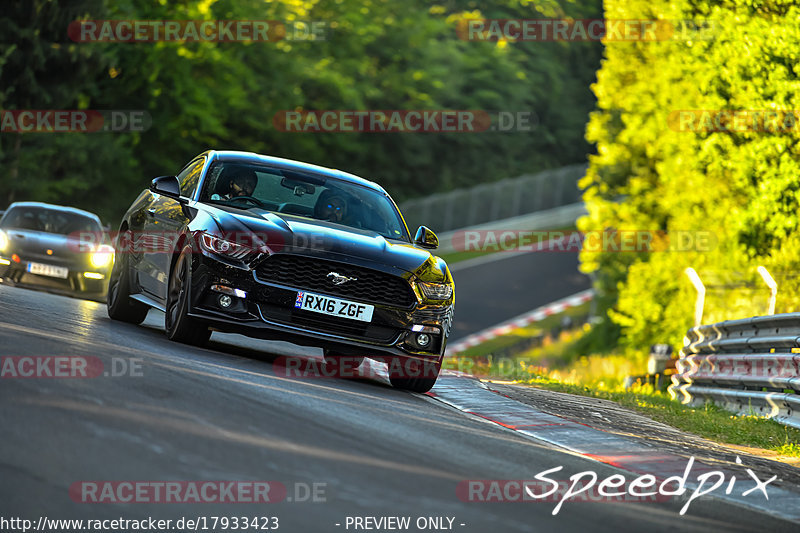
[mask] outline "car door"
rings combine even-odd
[[[149,285],[146,290],[163,302],[166,301],[172,254],[176,245],[178,237],[189,220],[185,213],[182,205],[177,200],[151,192],[152,200],[146,208],[145,230],[154,246],[146,251],[144,259],[145,267],[150,272],[147,276]],[[181,195],[192,199],[205,163],[205,157],[200,157],[188,164],[177,176],[181,186]]]

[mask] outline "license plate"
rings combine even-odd
[[[374,309],[373,305],[362,304],[346,300],[325,296],[303,291],[298,291],[295,303],[295,308],[343,318],[367,322],[371,321]]]
[[[69,272],[67,268],[57,266],[38,263],[28,263],[27,271],[33,274],[35,274],[64,279],[68,277]]]

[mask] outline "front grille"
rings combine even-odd
[[[375,270],[336,262],[288,254],[286,255],[275,255],[265,260],[257,269],[257,275],[260,280],[283,285],[299,289],[368,302],[403,307],[409,307],[415,299],[410,286],[407,281],[401,278]],[[327,277],[331,271],[356,280],[340,285],[334,285]]]

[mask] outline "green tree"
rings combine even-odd
[[[9,27],[0,61],[5,108],[143,110],[152,117],[152,127],[143,133],[53,134],[1,135],[0,148],[5,162],[16,161],[24,178],[0,180],[1,200],[39,199],[92,208],[114,222],[152,176],[176,171],[195,154],[209,148],[250,150],[344,169],[381,182],[399,199],[484,182],[583,160],[590,146],[581,133],[594,99],[588,88],[599,60],[600,43],[504,43],[459,40],[456,25],[465,18],[592,17],[600,12],[600,0],[535,3],[521,0],[496,0],[480,3],[452,0],[435,5],[419,0],[367,0],[358,3],[333,0],[185,0],[174,2],[135,0],[78,2],[37,0],[1,15]],[[299,133],[282,131],[272,123],[277,113],[292,110],[397,110],[424,109],[533,111],[541,122],[532,132],[496,133]],[[321,21],[326,25],[326,39],[313,41],[231,42],[76,43],[66,38],[68,22],[80,20],[232,20]],[[23,142],[14,152],[14,138]]]
[[[68,40],[66,30],[70,22],[89,12],[103,14],[102,2],[78,0],[56,2],[52,0],[32,0],[28,2],[13,2],[5,6],[0,18],[1,37],[0,56],[0,108],[7,110],[84,108],[91,99],[101,91],[101,82],[108,59],[102,50],[87,48]],[[0,132],[0,160],[5,171],[0,176],[0,201],[11,202],[18,198],[34,198],[46,200],[85,189],[87,184],[100,178],[100,171],[96,167],[80,165],[81,156],[75,157],[77,152],[89,152],[106,149],[102,138],[87,139],[79,135],[61,136],[49,133],[22,133]]]
[[[606,16],[610,19],[648,19],[709,21],[674,39],[654,42],[608,42],[597,83],[593,88],[599,102],[587,128],[587,139],[596,144],[598,153],[590,158],[590,168],[582,183],[590,214],[578,223],[583,231],[610,228],[666,231],[674,241],[679,232],[710,231],[716,239],[713,248],[637,254],[583,252],[581,258],[583,270],[598,273],[598,285],[612,306],[609,318],[622,328],[623,342],[639,348],[665,339],[679,345],[684,331],[691,325],[694,293],[683,271],[691,265],[706,279],[750,279],[756,266],[762,264],[777,272],[790,272],[797,268],[798,210],[798,128],[741,128],[717,131],[686,120],[681,128],[679,110],[797,110],[800,85],[797,59],[800,25],[787,23],[798,20],[800,12],[795,2],[779,0],[765,4],[741,0],[713,3],[688,0],[666,2],[606,0]],[[735,294],[731,290],[707,297],[707,321],[758,313],[763,294],[750,292],[748,309],[734,306]],[[790,278],[783,280],[782,293],[796,294],[797,282]],[[796,309],[792,298],[782,298],[779,309]]]

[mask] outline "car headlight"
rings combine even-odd
[[[9,244],[9,240],[5,232],[1,230],[0,231],[0,251],[5,251]]]
[[[91,253],[90,260],[92,267],[99,268],[107,267],[113,260],[114,256],[114,250],[111,246],[105,245],[101,245],[98,249]]]
[[[447,300],[452,296],[453,288],[450,284],[436,283],[417,282],[417,283],[424,297],[431,300]]]
[[[202,233],[200,240],[201,246],[207,251],[223,256],[241,260],[254,251],[253,249],[231,241],[206,233]]]

